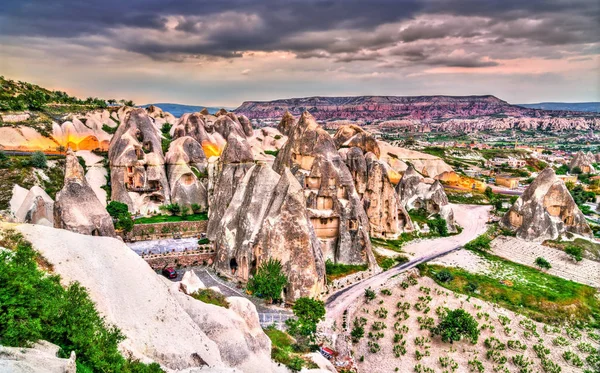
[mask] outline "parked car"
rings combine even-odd
[[[162,275],[169,279],[173,279],[177,278],[177,274],[178,275],[174,268],[170,267],[169,267],[162,269]]]

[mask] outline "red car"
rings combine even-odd
[[[162,269],[162,275],[169,279],[173,279],[177,278],[178,275],[174,268],[170,267],[169,267]]]

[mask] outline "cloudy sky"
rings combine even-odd
[[[133,99],[136,103],[173,102],[189,104],[235,106],[244,101],[320,95],[448,95],[493,94],[512,103],[526,103],[544,101],[600,101],[600,1],[596,0],[303,0],[219,0],[201,1],[151,0],[3,0],[0,6],[0,76],[28,81],[81,96]]]

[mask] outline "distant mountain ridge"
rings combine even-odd
[[[555,102],[540,102],[542,103],[524,104],[517,104],[517,106],[521,106],[527,108],[549,110],[569,111],[588,112],[593,112],[600,113],[600,102],[577,102],[573,103]]]
[[[484,116],[493,117],[535,117],[573,115],[569,112],[546,111],[537,109],[532,109],[510,104],[492,95],[470,96],[438,96],[367,96],[345,97],[324,97],[320,96],[300,98],[282,99],[270,101],[246,101],[234,111],[238,114],[242,114],[251,119],[274,119],[279,118],[288,110],[294,115],[299,115],[307,109],[317,120],[347,120],[368,122],[389,120],[410,119],[425,121],[442,121],[452,119],[471,119]],[[581,112],[577,114],[585,116],[594,114]]]
[[[170,113],[176,117],[179,117],[185,113],[198,112],[205,108],[212,114],[216,113],[222,107],[215,107],[195,105],[187,105],[171,103],[153,103],[151,104],[141,105],[141,107],[145,108],[151,105],[156,106],[160,108],[164,111]]]

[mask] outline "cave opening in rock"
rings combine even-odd
[[[237,270],[238,266],[238,265],[237,261],[235,257],[232,257],[230,260],[229,264],[232,274],[235,274]]]

